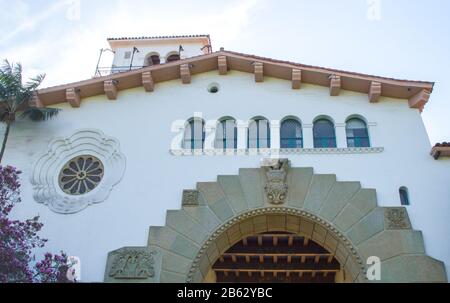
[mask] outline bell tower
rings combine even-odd
[[[212,53],[211,41],[209,35],[182,35],[180,36],[135,37],[109,38],[107,40],[110,46],[110,50],[114,52],[113,62],[111,68],[97,68],[96,76],[102,76],[109,73],[114,73],[123,72],[149,66],[161,64],[204,54]]]

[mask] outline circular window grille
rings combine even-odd
[[[83,195],[95,189],[102,180],[104,173],[104,168],[102,162],[96,157],[88,155],[84,155],[82,156],[77,156],[66,163],[62,169],[59,176],[59,183],[60,187],[66,194],[73,195]]]

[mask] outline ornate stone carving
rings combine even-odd
[[[67,214],[79,212],[89,205],[106,200],[114,186],[121,180],[125,170],[125,156],[120,152],[118,140],[107,136],[100,131],[95,129],[83,129],[77,131],[69,137],[65,138],[57,138],[50,143],[47,151],[39,156],[33,165],[30,180],[33,186],[34,191],[33,196],[37,202],[45,204],[53,211],[59,213]],[[74,195],[66,192],[61,188],[59,177],[66,164],[71,160],[81,156],[86,157],[91,156],[99,161],[105,169],[97,185],[88,192],[86,191],[80,195]]]
[[[196,190],[184,190],[183,193],[182,202],[182,206],[197,206],[199,205],[198,198],[199,192]]]
[[[114,253],[114,257],[111,268],[109,272],[109,276],[118,279],[146,279],[152,277],[154,277],[155,273],[154,266],[154,260],[153,256],[156,252],[145,249],[137,248],[124,248]]]
[[[264,169],[267,180],[264,188],[268,199],[269,203],[276,205],[284,204],[287,194],[288,188],[286,181],[287,172],[289,165],[288,159],[265,159],[262,166]]]
[[[385,228],[388,229],[410,229],[411,227],[410,221],[407,212],[405,208],[386,208],[385,213]]]

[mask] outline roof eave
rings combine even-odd
[[[378,96],[383,96],[404,99],[408,99],[412,108],[423,109],[434,87],[434,82],[405,80],[369,75],[290,62],[229,51],[222,50],[217,52],[198,56],[164,64],[147,67],[140,69],[91,79],[42,89],[37,92],[43,105],[52,105],[65,102],[66,89],[74,88],[80,91],[80,96],[83,98],[104,93],[104,82],[111,80],[117,81],[119,90],[142,86],[141,73],[150,72],[153,76],[153,81],[156,83],[180,78],[180,66],[188,64],[191,73],[195,74],[218,69],[218,57],[226,58],[227,69],[253,73],[255,68],[254,63],[258,62],[264,66],[264,76],[274,77],[287,80],[292,80],[292,70],[299,70],[302,74],[302,82],[326,86],[330,86],[330,76],[339,77],[339,88],[359,92],[370,93],[372,83],[379,83],[382,88]]]

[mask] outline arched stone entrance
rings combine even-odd
[[[289,232],[316,243],[327,250],[339,263],[343,273],[343,277],[340,277],[341,281],[351,282],[359,280],[364,281],[364,275],[359,274],[364,272],[365,268],[363,260],[359,255],[349,240],[341,233],[323,220],[308,212],[282,207],[268,207],[247,212],[227,222],[206,241],[204,246],[200,250],[191,266],[187,281],[190,282],[212,282],[216,280],[212,273],[212,267],[223,254],[238,242],[247,237],[257,234],[273,232]],[[297,266],[298,270],[302,266]]]
[[[361,188],[360,183],[337,181],[335,175],[315,175],[312,168],[290,168],[288,160],[269,160],[259,168],[241,169],[238,176],[218,176],[217,182],[198,183],[196,190],[183,191],[182,210],[168,210],[165,227],[150,227],[148,246],[144,247],[125,247],[109,253],[105,275],[105,282],[196,282],[211,281],[211,269],[223,253],[245,237],[268,232],[290,232],[311,240],[324,247],[339,263],[343,271],[342,282],[368,282],[366,275],[366,259],[372,255],[381,259],[381,282],[447,282],[444,264],[426,255],[421,232],[412,230],[406,209],[401,207],[378,207],[375,190]]]
[[[322,246],[306,237],[291,232],[266,232],[245,237],[221,255],[205,278],[205,282],[240,283],[332,283],[342,281],[344,274],[340,264],[332,254]]]

